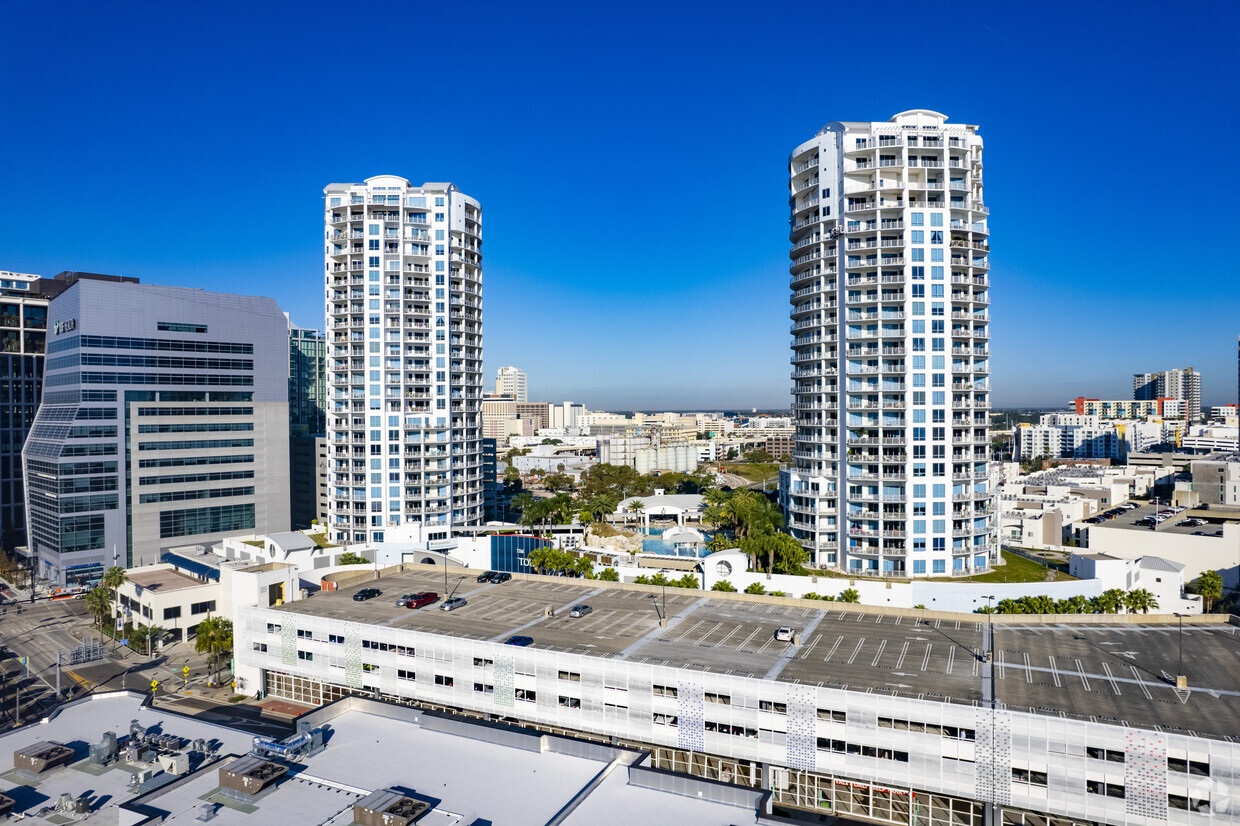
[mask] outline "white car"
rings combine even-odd
[[[792,628],[787,626],[783,626],[776,629],[774,633],[774,639],[777,641],[792,642],[794,637],[794,632]]]

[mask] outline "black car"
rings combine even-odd
[[[381,595],[381,591],[376,588],[364,588],[353,595],[353,601],[365,601],[377,597]]]
[[[504,644],[523,647],[530,646],[533,642],[533,640],[530,636],[515,635],[508,638]]]
[[[510,581],[512,578],[511,574],[507,572],[494,572],[491,577],[491,582],[498,584]]]
[[[479,583],[484,583],[493,581],[493,578],[497,576],[499,572],[491,571],[486,571],[478,576],[476,581]]]

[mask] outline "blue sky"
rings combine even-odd
[[[148,282],[271,295],[303,326],[322,326],[322,186],[387,173],[422,181],[452,180],[483,203],[486,379],[507,363],[527,370],[532,397],[612,408],[786,407],[789,397],[786,155],[831,120],[883,120],[907,108],[931,108],[980,127],[986,143],[986,199],[991,208],[993,404],[1056,406],[1077,395],[1127,398],[1133,372],[1191,365],[1202,371],[1206,403],[1235,400],[1240,287],[1233,251],[1238,181],[1234,45],[1240,26],[1240,4],[1086,4],[544,3],[532,4],[103,3],[5,0],[0,38],[1,269],[51,274],[67,269],[127,274]]]

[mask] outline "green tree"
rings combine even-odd
[[[608,516],[615,512],[617,503],[610,495],[601,494],[593,497],[581,509],[582,522],[587,521],[598,523],[604,522]]]
[[[737,589],[727,580],[719,580],[713,584],[711,589],[712,591],[727,592],[736,592]]]
[[[195,651],[207,655],[209,668],[213,675],[213,682],[218,675],[218,671],[224,660],[228,659],[233,647],[233,626],[231,621],[223,617],[209,616],[199,623],[196,630]]]
[[[762,533],[758,535],[746,537],[740,541],[740,546],[751,558],[756,559],[766,555],[768,573],[799,575],[805,574],[804,565],[808,560],[808,554],[798,541],[793,537],[783,533]]]
[[[856,589],[848,588],[843,591],[839,594],[838,601],[846,603],[856,604],[860,602],[860,594]]]
[[[589,499],[597,495],[604,494],[612,496],[618,501],[637,495],[649,495],[654,487],[652,478],[640,475],[633,467],[601,463],[586,469],[581,475],[583,497]]]
[[[823,598],[815,592],[809,592],[801,595],[801,599],[816,600],[820,600]]]
[[[633,514],[635,518],[640,518],[641,513],[644,509],[644,504],[640,499],[635,499],[629,503],[624,509]]]
[[[755,582],[746,587],[745,594],[763,595],[767,592],[763,584],[759,582]]]
[[[1109,589],[1090,601],[1090,605],[1093,613],[1117,614],[1124,606],[1124,600],[1125,594],[1123,590],[1119,589]]]
[[[104,629],[104,617],[110,617],[113,609],[114,592],[105,586],[99,585],[90,590],[84,597],[85,606],[88,612],[95,616],[97,623]]]
[[[1135,613],[1140,612],[1147,615],[1151,609],[1157,609],[1159,605],[1154,595],[1149,591],[1145,589],[1136,589],[1127,593],[1124,598],[1124,606],[1131,613]]]
[[[1200,575],[1196,583],[1196,592],[1203,597],[1206,612],[1210,612],[1216,600],[1222,597],[1224,585],[1223,576],[1216,570],[1207,570]]]
[[[557,471],[546,475],[543,479],[544,486],[549,490],[554,492],[572,490],[575,484],[571,476],[565,473]]]
[[[104,573],[101,580],[103,585],[114,592],[118,591],[128,578],[125,569],[118,566],[110,566]]]
[[[706,548],[713,553],[729,549],[733,547],[735,543],[721,533],[717,533],[706,543]]]
[[[520,481],[521,475],[518,469],[514,466],[510,465],[504,469],[503,479],[505,483],[515,483]]]
[[[677,580],[674,580],[672,584],[676,587],[691,589],[699,589],[701,585],[697,574],[691,572],[685,574]]]
[[[602,581],[617,582],[620,580],[618,572],[613,568],[606,568],[598,574],[597,579]]]
[[[369,561],[363,557],[351,551],[347,551],[339,557],[339,565],[348,565],[369,564]]]
[[[745,461],[751,463],[768,463],[774,461],[774,456],[764,449],[756,449],[745,453],[744,456]]]

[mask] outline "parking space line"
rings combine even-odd
[[[949,647],[949,652],[946,673],[950,674],[952,671],[956,650],[956,646]],[[1002,676],[1001,672],[1000,676]]]
[[[856,658],[862,647],[865,641],[865,637],[860,637],[857,644],[852,654],[847,661],[848,664],[852,664]]]
[[[1050,669],[1054,683],[1057,688],[1062,687],[1056,662],[1054,656],[1047,656],[1050,664]]]
[[[716,631],[723,626],[723,622],[718,622],[699,638],[694,643],[700,645]]]
[[[755,653],[760,654],[764,652],[775,640],[773,633],[758,649]]]
[[[829,662],[842,642],[844,638],[841,634],[832,646],[826,657],[824,658],[824,662]]]
[[[821,639],[823,635],[818,634],[811,641],[808,646],[806,646],[800,654],[800,659],[806,659],[811,651],[815,648],[817,644]]]
[[[1023,656],[1025,667],[1025,674],[1027,683],[1032,683],[1032,672],[1030,666],[1030,658],[1028,653],[1024,653]]]
[[[1102,663],[1102,667],[1113,690],[1117,696],[1122,696],[1119,686],[1107,662],[1103,661]]]
[[[872,662],[872,667],[877,666],[878,662],[881,657],[887,643],[886,639],[881,640],[876,654]]]
[[[694,631],[703,624],[706,620],[698,620],[697,622],[683,631],[669,641],[678,642],[690,633]]]
[[[907,654],[910,643],[906,641],[903,644],[902,648],[895,665],[895,669],[898,670],[902,667],[903,662]]]
[[[744,649],[744,648],[757,633],[761,630],[761,626],[756,626],[749,636],[741,643],[734,649],[739,651]]]
[[[741,625],[737,624],[717,644],[717,647],[723,647],[732,636],[743,627]]]
[[[1145,696],[1147,700],[1153,700],[1152,696],[1145,682],[1140,673],[1135,666],[1130,666],[1135,679]]]
[[[926,671],[931,654],[932,644],[927,644],[924,654],[923,661],[921,665],[921,671]]]
[[[1090,691],[1090,686],[1081,662],[1080,660],[1074,658],[1080,678],[1086,691]]]

